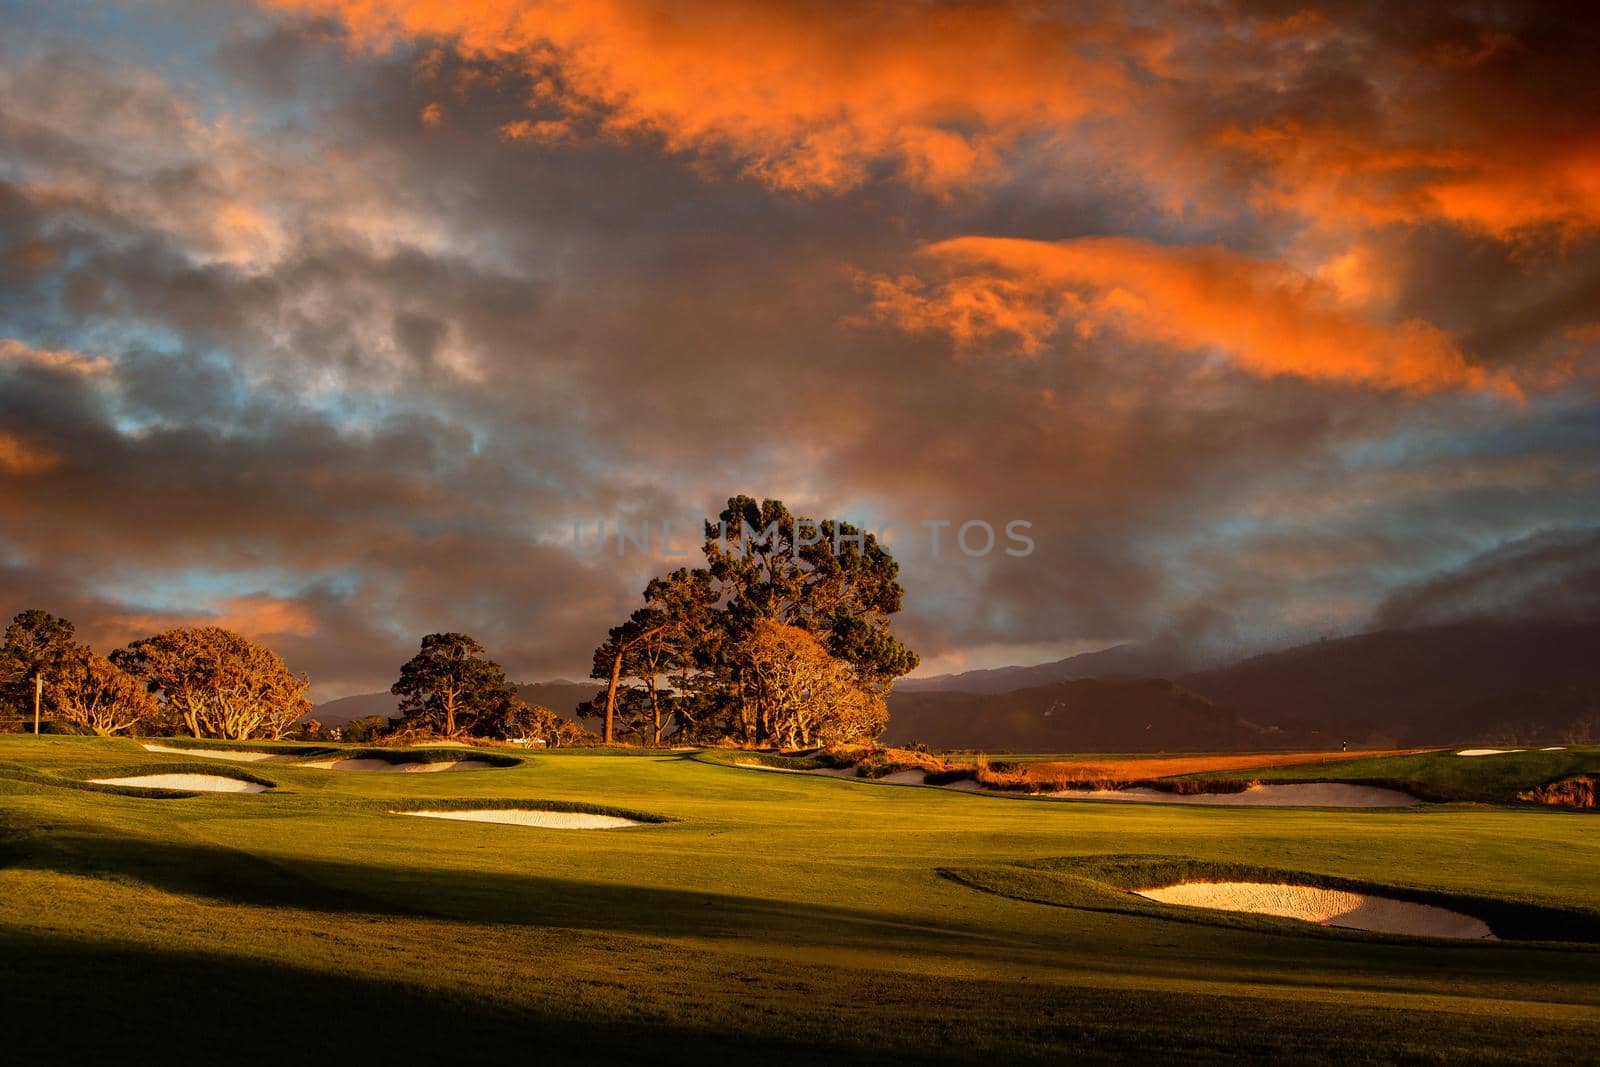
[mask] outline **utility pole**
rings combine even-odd
[[[35,683],[33,730],[34,735],[39,735],[40,715],[40,707],[42,695],[43,681],[42,674],[36,675]]]

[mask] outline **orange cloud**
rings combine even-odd
[[[217,626],[234,631],[252,640],[264,642],[283,637],[308,637],[316,632],[316,621],[309,609],[297,601],[275,597],[264,592],[227,598],[216,610],[195,612],[118,612],[104,620],[94,633],[100,643],[110,645],[124,644],[177,626]]]
[[[1149,34],[1099,10],[1081,19],[1034,4],[816,6],[798,2],[746,3],[739,0],[692,0],[666,5],[624,0],[397,0],[268,0],[277,7],[340,18],[360,45],[380,48],[398,39],[446,39],[466,58],[518,61],[537,77],[531,104],[558,112],[547,120],[512,123],[502,134],[548,141],[573,116],[589,122],[599,136],[658,136],[670,152],[730,152],[749,173],[775,188],[836,192],[858,185],[881,163],[921,188],[941,193],[1002,174],[1002,152],[1027,134],[1063,135],[1079,117],[1126,94],[1125,57]]]
[[[1036,355],[1068,329],[1080,339],[1107,333],[1184,352],[1217,352],[1248,372],[1266,377],[1291,376],[1421,394],[1453,388],[1486,389],[1514,395],[1518,389],[1511,380],[1470,363],[1447,333],[1416,319],[1395,324],[1373,321],[1343,299],[1335,287],[1278,262],[1251,258],[1217,247],[1172,247],[1126,238],[1088,238],[1058,242],[968,237],[933,244],[925,249],[933,280],[916,275],[866,279],[876,317],[906,329],[944,332],[968,349],[1009,336],[1025,355]]]
[[[1403,223],[1439,219],[1504,238],[1529,227],[1550,226],[1576,231],[1600,224],[1600,137],[1568,143],[1499,144],[1489,151],[1452,144],[1385,144],[1341,128],[1290,121],[1220,130],[1214,141],[1219,149],[1247,155],[1265,167],[1254,187],[1257,204],[1341,224],[1355,217],[1371,224]]]
[[[58,453],[31,443],[13,434],[0,432],[0,470],[12,475],[24,476],[46,472],[60,465],[61,457]]]
[[[108,373],[112,366],[110,360],[103,356],[91,356],[74,350],[37,348],[14,338],[0,338],[0,365],[6,364],[39,367],[86,377],[96,377]]]

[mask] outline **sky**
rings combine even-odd
[[[895,629],[923,656],[922,674],[1045,660],[1121,642],[1148,643],[1194,663],[1379,627],[1484,619],[1600,617],[1600,25],[1578,4],[1161,3],[418,0],[154,0],[144,3],[0,3],[0,610],[40,607],[68,617],[102,651],[175,624],[219,623],[270,644],[326,698],[386,687],[425,632],[471,632],[520,680],[586,676],[592,650],[656,573],[691,562],[697,523],[734,494],[781,498],[797,513],[884,528],[907,594]]]

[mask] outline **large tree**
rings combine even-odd
[[[52,708],[60,718],[91,730],[97,735],[108,736],[155,721],[162,715],[159,703],[142,680],[128,673],[97,652],[83,647],[63,665],[58,680],[53,684]]]
[[[310,680],[291,673],[276,653],[229,630],[213,626],[176,628],[134,643],[110,656],[116,665],[143,680],[192,736],[241,740],[253,738],[280,739],[312,707],[304,695]]]
[[[651,709],[651,743],[659,745],[671,724],[664,720],[664,676],[691,666],[716,625],[716,608],[721,596],[706,569],[679,569],[662,578],[651,579],[644,592],[644,606],[634,611],[627,621],[609,631],[607,641],[595,650],[592,676],[608,682],[595,714],[604,720],[603,740],[609,744],[615,740],[618,691],[625,678],[642,681]]]
[[[764,618],[755,622],[734,652],[740,664],[739,681],[748,717],[741,722],[746,740],[770,742],[791,750],[829,744],[876,740],[888,723],[884,700],[861,684],[859,676],[846,662],[830,654],[812,634],[800,628]]]
[[[495,723],[504,717],[517,694],[500,665],[488,658],[483,647],[473,638],[463,633],[448,632],[425,635],[418,653],[402,667],[399,678],[390,691],[401,699],[399,707],[404,726],[430,728],[451,737],[474,730],[483,732],[495,730]]]
[[[4,698],[20,715],[35,709],[41,693],[53,700],[53,696],[46,692],[59,677],[69,662],[84,650],[74,641],[75,629],[71,622],[39,609],[28,609],[17,614],[6,629],[0,648],[0,685],[4,685]]]
[[[630,709],[623,726],[644,721],[637,709],[648,699],[649,723],[636,731],[658,745],[669,728],[702,739],[731,734],[750,744],[776,740],[753,696],[761,688],[751,676],[750,644],[758,628],[767,623],[808,633],[823,653],[844,668],[851,685],[864,694],[883,698],[896,678],[915,668],[918,656],[892,635],[889,618],[903,607],[897,564],[873,535],[838,520],[815,521],[792,515],[781,501],[733,497],[718,517],[706,523],[705,568],[679,570],[649,583],[643,605],[612,631],[594,654],[593,675],[607,683],[584,713],[604,720],[606,741],[615,740],[620,706]]]
[[[903,607],[903,590],[898,583],[898,564],[872,534],[839,520],[816,521],[792,515],[780,500],[732,497],[715,522],[707,522],[704,550],[711,576],[726,598],[730,622],[741,632],[760,617],[803,628],[817,637],[832,655],[852,663],[866,686],[883,691],[918,665],[918,656],[890,633],[889,619]]]

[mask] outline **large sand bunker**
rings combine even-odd
[[[139,788],[210,792],[256,793],[264,791],[267,787],[259,783],[220,776],[199,774],[153,774],[140,776],[93,779],[93,783]]]
[[[1162,903],[1284,917],[1331,926],[1386,933],[1449,938],[1496,939],[1487,924],[1477,918],[1435,906],[1353,892],[1281,883],[1229,882],[1197,882],[1140,890],[1136,894]]]
[[[400,773],[430,773],[487,769],[494,768],[494,764],[478,759],[426,762],[417,761],[399,762],[370,758],[340,758],[301,763],[296,766],[310,768],[349,771],[362,771]]]
[[[1255,784],[1242,791],[1183,794],[1142,787],[1108,790],[1065,790],[1047,793],[1029,794],[987,790],[971,780],[951,784],[950,789],[1051,800],[1096,800],[1220,806],[1266,806],[1374,808],[1414,806],[1423,801],[1402,791],[1380,787],[1339,783]]]
[[[1508,749],[1482,748],[1478,749],[1470,749],[1458,751],[1456,755],[1464,757],[1476,757],[1521,752],[1526,750],[1520,748]]]
[[[586,812],[570,812],[530,809],[484,809],[455,811],[396,811],[391,814],[464,821],[494,823],[560,829],[608,829],[644,825],[636,820],[615,816]]]
[[[280,754],[237,750],[215,750],[169,746],[158,744],[143,744],[142,748],[148,751],[238,762],[257,762],[282,758]]]

